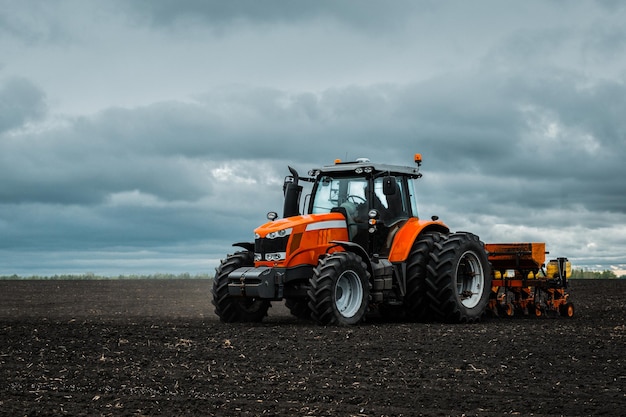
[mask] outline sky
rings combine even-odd
[[[417,191],[421,218],[437,215],[453,230],[472,231],[486,242],[545,241],[551,257],[567,256],[575,267],[626,272],[626,2],[616,1],[393,0],[262,0],[107,0],[0,0],[0,275],[212,273],[222,258],[236,250],[231,243],[253,240],[253,229],[266,221],[267,211],[282,211],[282,185],[289,164],[303,174],[313,167],[364,157],[379,162],[412,166],[414,153],[421,153],[424,161]]]

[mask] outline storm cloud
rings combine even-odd
[[[45,2],[6,4],[0,16],[0,158],[0,274],[210,272],[235,241],[249,240],[268,210],[281,211],[282,182],[288,164],[303,172],[336,159],[367,157],[376,161],[407,165],[418,151],[425,157],[418,189],[421,216],[439,215],[453,230],[471,230],[487,241],[546,241],[551,254],[567,256],[579,267],[623,269],[626,264],[626,190],[624,160],[626,156],[626,32],[623,28],[626,8],[617,2],[526,2],[506,5],[498,1],[460,2],[252,2],[162,1],[134,2],[61,2],[54,9]]]

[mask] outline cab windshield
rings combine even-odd
[[[366,202],[366,197],[365,190],[368,182],[366,178],[360,177],[345,177],[335,178],[323,176],[318,183],[314,198],[312,202],[312,214],[326,213],[330,212],[333,208],[344,206],[348,203],[357,205]]]
[[[396,191],[386,195],[383,190],[384,177],[373,178],[373,193],[370,193],[368,188],[370,183],[367,178],[354,176],[338,177],[322,176],[319,180],[310,208],[310,214],[328,213],[339,207],[345,209],[347,213],[357,221],[367,221],[367,213],[369,209],[376,209],[380,215],[380,219],[389,224],[400,219],[406,219],[412,215],[417,216],[413,183],[400,176],[395,177],[395,185]]]

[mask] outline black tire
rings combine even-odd
[[[309,304],[312,319],[321,325],[337,324],[342,325],[353,325],[359,323],[365,316],[369,302],[370,290],[370,275],[365,264],[360,256],[351,252],[337,252],[321,258],[310,280],[310,287],[308,291]]]
[[[575,313],[574,304],[570,302],[568,302],[560,306],[559,311],[560,315],[567,318],[571,318],[573,317]]]
[[[270,301],[261,299],[251,298],[231,297],[228,292],[228,275],[233,271],[241,267],[249,266],[253,266],[253,253],[248,251],[242,251],[230,255],[217,267],[212,290],[213,300],[212,302],[215,307],[215,312],[222,322],[232,323],[233,322],[260,322],[265,317],[270,306]]]
[[[393,305],[381,304],[378,308],[380,316],[383,320],[388,321],[395,321],[393,322],[405,321],[407,318],[406,312],[403,305]]]
[[[404,302],[404,306],[408,320],[427,321],[430,319],[429,308],[429,300],[426,293],[426,286],[425,282],[427,274],[427,267],[434,245],[443,239],[442,233],[436,232],[428,232],[420,235],[415,241],[412,247],[407,260],[407,269],[406,294]]]
[[[285,305],[289,310],[291,314],[299,319],[304,320],[311,320],[311,311],[308,305],[308,298],[303,299],[297,298],[291,298],[285,300]]]
[[[482,318],[488,305],[491,288],[491,280],[490,267],[484,245],[476,235],[470,233],[458,232],[435,244],[427,267],[426,288],[427,294],[430,299],[430,310],[436,320],[453,323],[470,323],[478,321]]]

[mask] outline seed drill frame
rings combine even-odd
[[[496,315],[512,316],[518,314],[541,316],[559,314],[566,317],[572,317],[574,313],[574,305],[569,301],[568,280],[571,276],[571,263],[565,258],[558,258],[551,260],[544,269],[546,256],[545,243],[498,243],[485,245],[493,272],[491,297],[488,309]]]

